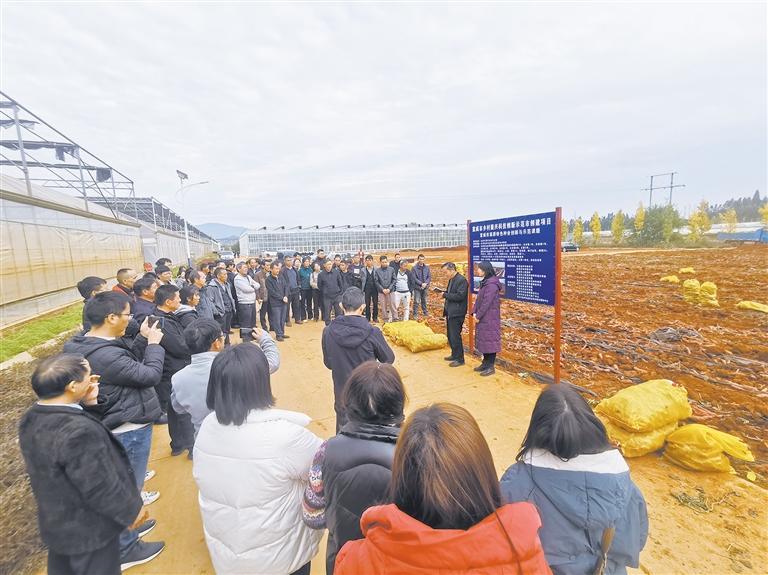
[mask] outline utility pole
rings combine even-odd
[[[649,191],[649,208],[653,207],[652,199],[654,190],[660,190],[669,189],[669,194],[668,205],[672,205],[672,194],[674,188],[687,187],[683,184],[674,184],[674,178],[677,172],[672,172],[668,173],[656,174],[650,176],[650,187],[641,191]],[[654,178],[668,176],[670,177],[670,185],[662,186],[653,187]]]

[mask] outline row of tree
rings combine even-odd
[[[573,242],[580,246],[585,244],[584,234],[586,225],[592,233],[591,241],[595,246],[600,240],[602,231],[610,230],[613,244],[618,245],[624,244],[646,246],[665,244],[684,241],[695,244],[701,241],[704,235],[711,229],[713,220],[723,223],[728,233],[734,233],[739,221],[762,221],[763,225],[768,226],[768,202],[764,202],[757,191],[753,197],[730,200],[713,210],[705,200],[701,202],[686,221],[673,206],[653,206],[647,209],[641,202],[633,216],[629,216],[620,211],[601,218],[597,211],[587,220],[580,218],[563,222],[562,237],[566,238],[571,237]],[[687,224],[689,232],[684,239],[676,230]],[[760,202],[753,212],[752,207],[753,200]],[[736,207],[741,205],[741,211]]]

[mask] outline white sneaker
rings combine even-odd
[[[153,470],[147,470],[145,474],[145,477],[144,482],[146,482],[153,478],[156,474],[157,473]]]
[[[143,505],[147,506],[154,502],[158,499],[160,495],[160,491],[142,491],[141,494],[143,502]]]

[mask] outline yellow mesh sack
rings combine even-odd
[[[692,267],[683,267],[685,268],[680,268],[678,273],[681,274],[694,274],[696,270]]]
[[[671,275],[669,276],[665,276],[660,278],[660,281],[666,283],[670,283],[679,284],[680,282],[679,277],[675,275]]]
[[[719,303],[717,299],[717,287],[715,283],[711,282],[705,282],[701,284],[698,299],[698,303],[705,306],[714,307],[719,307]]]
[[[754,457],[746,444],[740,439],[732,435],[701,424],[689,424],[681,427],[667,437],[667,446],[663,455],[674,463],[688,469],[700,471],[715,471],[728,472],[732,469],[727,455],[746,461],[754,461]]]
[[[756,311],[764,313],[768,313],[768,305],[752,301],[741,301],[735,306],[739,309]]]
[[[657,451],[663,447],[666,437],[674,431],[677,426],[677,422],[673,422],[663,426],[658,429],[642,433],[628,431],[619,426],[612,423],[608,419],[603,419],[609,438],[614,442],[618,444],[622,454],[626,457],[639,457]]]
[[[683,291],[683,296],[686,301],[690,303],[697,303],[699,299],[700,286],[700,282],[695,279],[684,280],[682,287]]]
[[[418,335],[430,335],[434,333],[428,325],[412,320],[400,322],[391,322],[383,326],[383,333],[391,339],[397,344],[402,345],[402,341],[406,337]]]
[[[416,334],[408,333],[403,336],[402,344],[414,353],[430,350],[440,349],[446,346],[448,342],[447,337],[443,334]]]
[[[614,424],[632,432],[648,432],[692,416],[692,411],[688,402],[686,388],[679,386],[675,386],[671,380],[652,380],[619,391],[611,397],[603,400],[597,405],[595,411]]]

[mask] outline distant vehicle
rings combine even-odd
[[[745,243],[749,244],[760,243],[768,243],[768,227],[756,230],[744,232],[724,233],[720,233],[717,235],[717,239],[729,243]]]
[[[222,261],[227,262],[234,262],[235,259],[234,252],[229,250],[223,250],[219,252],[219,257]]]
[[[579,251],[579,246],[574,243],[570,241],[564,241],[566,242],[561,242],[561,251],[564,252],[575,252]]]

